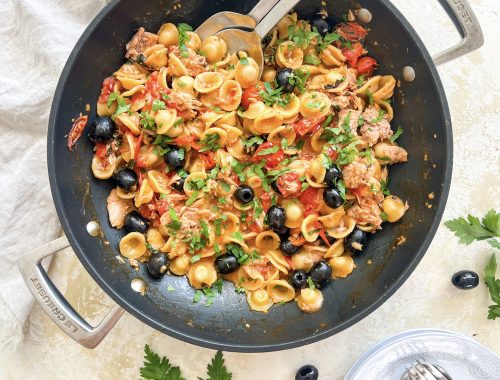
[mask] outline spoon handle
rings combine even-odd
[[[260,0],[255,6],[247,15],[248,16],[252,17],[256,22],[256,24],[260,23],[261,21],[269,12],[279,1],[280,0]]]
[[[255,32],[262,38],[278,23],[280,19],[286,15],[300,0],[280,0],[272,9],[259,23],[255,28]]]

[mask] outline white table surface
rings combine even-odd
[[[451,285],[450,278],[456,270],[471,269],[481,274],[493,250],[485,243],[476,243],[468,247],[460,245],[450,232],[441,226],[421,263],[404,285],[381,307],[356,325],[328,339],[300,348],[278,352],[258,354],[225,353],[226,362],[236,380],[272,379],[281,380],[292,379],[297,368],[310,362],[319,368],[321,379],[341,379],[359,356],[377,341],[389,335],[409,329],[428,327],[448,329],[472,337],[500,355],[500,322],[485,319],[489,300],[484,282],[472,291],[458,291]],[[496,0],[470,0],[483,28],[486,43],[480,50],[439,68],[448,99],[453,122],[455,156],[452,185],[444,220],[471,212],[480,215],[499,204],[500,194],[498,185],[500,134],[498,122],[500,114],[500,97],[498,82],[500,75],[500,3]],[[0,379],[106,379],[137,379],[142,362],[144,344],[149,343],[157,353],[166,354],[174,364],[180,365],[186,378],[190,380],[205,374],[206,366],[214,354],[213,350],[196,347],[161,334],[128,314],[124,315],[98,348],[89,351],[68,339],[36,305],[30,315],[31,333],[20,350],[12,354],[0,354]],[[51,268],[51,276],[72,304],[85,316],[97,321],[112,303],[85,271],[72,251],[59,253]],[[459,38],[436,0],[416,1],[392,0],[413,25],[433,54]]]

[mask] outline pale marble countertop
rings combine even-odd
[[[341,379],[360,355],[380,339],[408,329],[430,327],[448,329],[472,337],[500,356],[500,321],[487,320],[486,315],[489,298],[483,282],[473,291],[457,291],[450,282],[451,274],[460,269],[471,269],[481,274],[492,251],[486,243],[476,243],[469,247],[460,245],[450,232],[441,226],[421,263],[404,285],[382,306],[358,324],[328,339],[300,348],[278,352],[258,354],[225,353],[226,361],[236,380],[271,379],[281,380],[292,379],[297,368],[303,364],[312,363],[320,369],[320,379]],[[498,27],[500,4],[497,0],[470,0],[485,33],[485,45],[478,51],[443,66],[439,70],[447,95],[453,122],[455,158],[452,184],[444,220],[471,212],[480,215],[497,205],[500,197],[498,179],[500,135],[498,123],[500,112],[500,94],[496,82],[500,76],[500,35]],[[35,328],[18,353],[0,355],[0,379],[137,379],[143,359],[143,347],[146,342],[181,368],[188,380],[205,374],[207,364],[214,355],[214,351],[187,344],[162,334],[128,314],[123,316],[112,331],[96,349],[90,351],[69,340],[36,305],[30,314],[30,322]],[[76,309],[92,321],[98,321],[112,303],[86,272],[72,252],[68,251],[60,253],[53,263],[50,275]],[[415,1],[393,0],[415,28],[432,53],[447,47],[459,37],[436,1]]]

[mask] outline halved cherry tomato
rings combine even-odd
[[[263,209],[267,214],[267,212],[271,206],[272,193],[270,192],[264,192],[260,197]]]
[[[356,65],[360,56],[362,56],[365,52],[363,46],[358,42],[354,43],[350,48],[346,48],[342,49],[342,53],[346,59],[347,62],[350,67],[356,67]]]
[[[304,118],[292,124],[292,128],[294,129],[295,133],[301,136],[303,136],[310,132],[315,132],[319,127],[325,119],[325,117],[323,117],[316,119],[312,119]]]
[[[185,136],[180,136],[174,139],[173,142],[178,145],[181,146],[189,146],[198,151],[199,150],[201,149],[201,145],[197,142],[195,137],[192,135],[183,135]]]
[[[248,109],[249,105],[254,102],[261,101],[262,101],[262,96],[261,98],[260,92],[263,88],[262,84],[258,84],[249,87],[243,92],[241,104],[246,109]]]
[[[352,42],[356,42],[365,38],[367,34],[367,30],[359,24],[355,22],[347,22],[349,23],[344,23],[338,26],[336,30],[338,34],[340,34],[342,38],[348,41]]]
[[[88,120],[88,116],[84,115],[77,118],[74,122],[70,131],[68,135],[67,144],[69,150],[71,151],[73,147],[81,136],[82,133],[86,125]]]
[[[290,256],[284,256],[285,261],[287,261],[288,265],[294,270],[295,268],[292,262],[292,260]]]
[[[95,144],[96,148],[96,156],[100,158],[101,159],[107,158],[108,148],[107,144],[97,143]]]
[[[169,210],[169,205],[166,200],[165,200],[160,199],[156,201],[156,203],[155,207],[160,216],[162,215]]]
[[[299,198],[301,202],[304,206],[304,215],[306,216],[312,214],[317,213],[321,207],[321,195],[319,189],[313,187],[309,187],[304,191],[302,192]]]
[[[329,146],[326,150],[326,153],[329,158],[331,158],[334,162],[338,157],[338,153],[333,147]]]
[[[159,99],[161,95],[160,92],[161,85],[158,81],[158,77],[159,71],[155,71],[150,74],[146,83],[146,87],[148,92],[152,97],[154,99]]]
[[[253,161],[257,163],[263,160],[265,161],[265,167],[268,169],[277,167],[284,159],[284,152],[280,145],[276,144],[272,142],[265,142],[258,147],[253,157]],[[270,149],[271,153],[265,153]]]
[[[323,227],[319,233],[319,235],[321,238],[329,248],[331,245],[329,241],[326,236],[325,230]]]
[[[117,79],[113,77],[108,77],[106,78],[105,78],[102,84],[101,93],[98,99],[98,102],[102,103],[106,103],[108,99],[110,94],[114,91],[114,87],[117,81]]]
[[[141,144],[144,136],[142,130],[141,130],[140,134],[134,145],[135,145],[134,148],[135,150],[134,159],[137,163],[138,161],[138,160]]]
[[[276,184],[281,194],[285,197],[296,196],[301,190],[302,184],[300,180],[299,181],[299,176],[297,172],[290,172],[280,176],[276,181]]]
[[[291,234],[289,238],[288,238],[291,243],[295,246],[300,246],[304,245],[305,241],[305,239],[302,234],[296,233],[295,234]]]
[[[378,65],[377,61],[374,58],[370,57],[363,57],[358,60],[358,61],[356,65],[356,68],[359,73],[362,74],[371,76]]]
[[[214,158],[214,153],[213,151],[209,151],[205,153],[198,153],[198,156],[203,160],[205,168],[206,170],[212,169],[216,166],[216,162]]]

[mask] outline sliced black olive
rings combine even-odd
[[[336,208],[340,206],[344,203],[344,200],[341,195],[338,189],[334,187],[330,187],[330,188],[325,189],[323,193],[323,199],[327,206],[331,208]]]
[[[136,62],[142,65],[143,64],[145,63],[146,59],[146,57],[142,54],[138,54],[136,58]]]
[[[284,208],[281,207],[276,205],[272,205],[269,209],[267,213],[267,223],[271,229],[276,230],[280,230],[284,227],[286,216]]]
[[[106,117],[96,117],[91,125],[91,128],[89,134],[89,138],[93,141],[99,143],[105,143],[109,142],[112,138],[115,131],[116,131],[116,127],[114,123],[110,117],[104,116]]]
[[[169,146],[170,150],[164,155],[164,159],[167,164],[170,168],[175,170],[183,167],[185,163],[185,153],[184,149],[176,146]]]
[[[318,369],[315,366],[311,365],[303,365],[297,372],[295,378],[295,380],[317,380],[319,375]]]
[[[288,239],[290,235],[290,228],[284,226],[280,229],[275,229],[274,232],[280,237],[280,241],[283,241]]]
[[[235,196],[238,201],[243,204],[247,204],[253,200],[254,196],[254,193],[253,188],[247,185],[243,184],[238,187],[238,188],[235,193]]]
[[[272,189],[278,193],[278,194],[282,194],[281,193],[277,185],[277,182],[276,181],[272,181],[271,184]]]
[[[459,289],[464,290],[472,289],[476,287],[479,283],[479,276],[475,272],[468,270],[463,270],[455,273],[452,277],[452,281],[453,285]]]
[[[305,271],[299,269],[293,271],[290,277],[290,282],[294,289],[299,290],[305,288],[307,285],[307,275]]]
[[[119,170],[114,174],[114,178],[117,183],[117,185],[127,191],[130,191],[133,186],[137,185],[138,181],[138,177],[136,173],[132,170],[128,168],[123,168]]]
[[[149,221],[145,218],[137,211],[132,211],[125,216],[124,225],[125,229],[129,232],[136,232],[145,233],[149,226]]]
[[[289,68],[283,68],[279,70],[278,71],[276,75],[276,81],[278,85],[278,86],[283,88],[283,92],[288,93],[294,92],[293,91],[295,86],[294,85],[290,83],[289,78],[294,75],[293,74],[293,70]]]
[[[364,249],[367,243],[367,233],[357,228],[356,227],[346,239],[345,243],[345,247],[353,252],[353,253],[360,252]]]
[[[168,269],[169,264],[169,260],[165,254],[157,252],[151,255],[147,264],[147,268],[150,275],[154,277],[159,278],[165,274]]]
[[[176,190],[181,192],[183,191],[183,187],[185,182],[185,178],[181,178],[180,180],[172,184],[172,187]]]
[[[292,255],[299,252],[301,248],[302,247],[296,246],[295,246],[288,240],[284,240],[280,242],[280,248],[284,255]]]
[[[336,179],[341,177],[341,172],[339,168],[335,165],[334,165],[327,169],[325,176],[324,181],[328,186],[332,187],[336,186]]]
[[[216,259],[215,264],[216,268],[219,273],[226,274],[230,273],[237,269],[240,265],[237,259],[234,255],[230,254],[225,254],[220,256]]]
[[[331,27],[327,21],[320,17],[317,17],[313,19],[311,24],[312,24],[313,29],[315,27],[319,33],[323,36],[325,36],[331,29]]]
[[[315,286],[319,288],[322,288],[328,284],[331,280],[332,270],[329,264],[325,261],[320,261],[311,268],[309,275]]]

